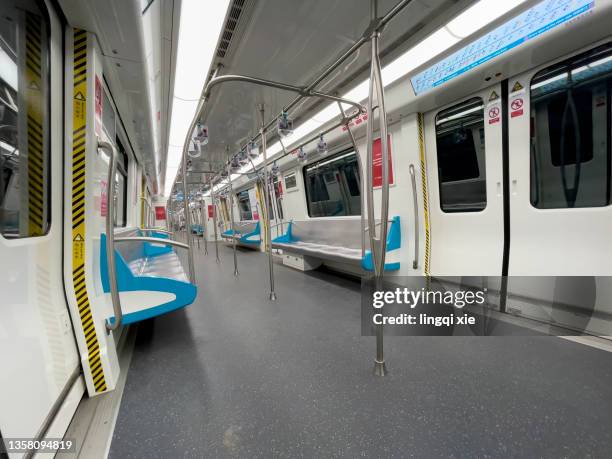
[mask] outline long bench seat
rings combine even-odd
[[[251,248],[258,248],[261,242],[261,237],[260,222],[258,221],[248,221],[238,222],[234,224],[234,228],[226,231],[221,234],[221,237],[226,240],[231,241],[235,239],[237,243],[243,246]]]
[[[120,293],[121,304],[123,315],[122,323],[126,325],[161,315],[187,306],[195,300],[197,293],[197,286],[191,284],[178,255],[172,247],[163,243],[167,236],[157,232],[155,236],[160,240],[160,244],[138,241],[133,241],[117,243],[115,249],[115,263],[118,289]],[[106,251],[106,235],[102,233],[100,243],[100,272],[103,291],[109,293],[110,289]],[[112,324],[115,319],[113,313],[109,311],[107,320]],[[143,234],[137,229],[131,236],[139,236]]]
[[[288,223],[286,233],[272,240],[272,248],[324,260],[336,261],[360,266],[367,271],[373,271],[372,253],[367,249],[362,260],[361,252],[361,230],[360,221],[356,219],[336,219],[332,220],[318,220],[292,221]],[[399,250],[401,243],[400,216],[396,216],[389,222],[387,238],[387,259],[385,263],[385,270],[391,271],[400,269]]]

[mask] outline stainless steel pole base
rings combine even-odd
[[[269,296],[269,300],[271,301],[275,301],[277,300],[277,296],[275,292],[270,292]]]
[[[386,363],[384,361],[380,362],[375,360],[375,363],[373,373],[376,376],[385,376],[388,372],[386,367]]]
[[[239,276],[239,272],[238,269],[235,269],[234,272],[234,276],[237,277]]]

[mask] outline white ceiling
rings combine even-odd
[[[155,0],[146,13],[142,15],[141,2],[133,0],[59,0],[60,5],[71,27],[80,27],[96,35],[104,57],[104,75],[108,82],[134,152],[144,166],[153,194],[163,189],[159,172],[165,170],[165,156],[172,98],[174,69],[181,0]],[[148,54],[145,44],[147,37],[151,40]]]
[[[261,1],[247,0],[227,55],[224,59],[217,59],[213,65],[219,62],[224,64],[220,74],[241,74],[274,80],[300,86],[311,82],[356,41],[360,38],[369,24],[370,0],[319,0],[299,1],[271,0]],[[257,105],[264,102],[267,121],[276,117],[285,105],[295,98],[295,93],[238,82],[231,82],[214,87],[201,119],[209,128],[210,141],[201,158],[193,161],[195,170],[217,168],[226,161],[226,145],[232,155],[259,129]],[[450,0],[414,0],[384,29],[381,40],[381,55],[390,59],[405,50],[411,36],[426,29],[431,29],[474,2]],[[343,92],[366,77],[369,71],[370,47],[365,44],[316,89],[328,92]],[[317,100],[309,99],[291,111],[297,125],[315,112]],[[379,0],[379,17],[390,10],[400,0]]]

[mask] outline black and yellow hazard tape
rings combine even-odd
[[[96,393],[107,391],[105,376],[100,355],[100,348],[89,301],[85,278],[85,200],[86,132],[87,60],[87,34],[84,30],[74,29],[74,45],[73,74],[74,78],[73,99],[73,130],[72,155],[72,270],[73,286],[82,327],[88,352],[88,361],[94,388]]]
[[[27,164],[28,230],[28,236],[39,236],[45,233],[44,200],[45,196],[44,181],[44,147],[43,110],[44,97],[42,89],[42,31],[43,23],[41,17],[30,13],[26,13],[25,20],[25,65],[27,129],[27,150],[28,160]]]
[[[425,238],[424,273],[426,277],[430,278],[430,261],[431,241],[429,215],[427,181],[424,134],[424,117],[422,113],[419,113],[417,118],[418,122],[418,135],[419,149],[421,173],[424,215]]]

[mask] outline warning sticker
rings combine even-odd
[[[524,101],[522,97],[518,97],[513,99],[510,103],[511,115],[512,118],[520,116],[522,116],[524,112],[523,109]]]
[[[501,112],[500,107],[499,105],[493,105],[495,106],[491,106],[488,110],[488,122],[490,125],[495,124],[500,122],[500,116]]]
[[[488,100],[490,102],[495,101],[499,99],[499,96],[496,91],[492,91]]]
[[[511,92],[517,92],[523,89],[525,87],[518,81],[516,81],[513,86],[511,90]]]
[[[78,91],[74,96],[73,107],[73,119],[75,124],[79,123],[84,125],[86,118],[86,100],[82,92]]]

